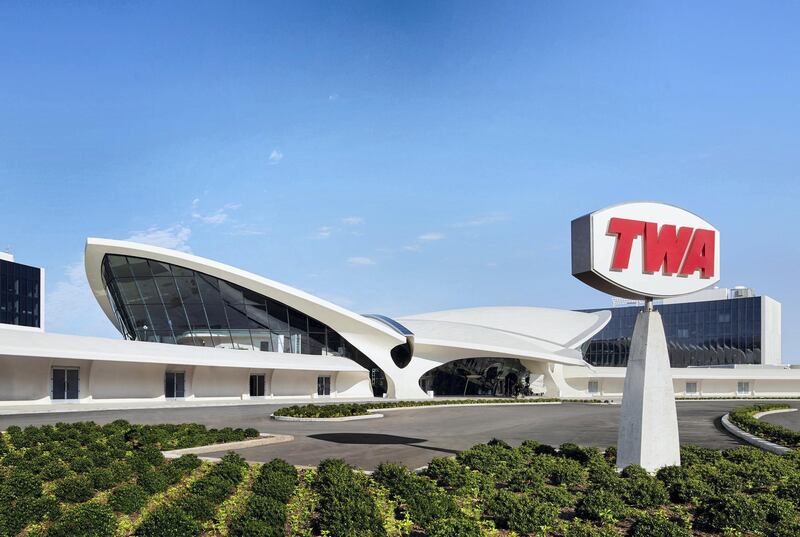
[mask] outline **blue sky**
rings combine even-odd
[[[722,286],[748,285],[783,302],[784,361],[800,362],[800,292],[796,280],[800,251],[794,232],[800,192],[800,44],[796,29],[800,5],[790,2],[669,2],[318,2],[198,2],[58,3],[4,2],[0,7],[0,183],[2,198],[0,249],[10,248],[19,261],[47,268],[48,331],[118,337],[85,288],[81,254],[86,236],[141,240],[197,253],[293,285],[355,310],[395,315],[477,305],[532,305],[570,308],[606,306],[611,300],[570,277],[569,221],[587,212],[621,201],[652,199],[686,207],[722,230]]]

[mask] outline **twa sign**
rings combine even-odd
[[[597,289],[616,296],[636,299],[669,297],[695,292],[719,282],[719,231],[698,216],[677,207],[658,203],[642,202],[617,205],[596,211],[572,221],[572,274],[585,283]]]

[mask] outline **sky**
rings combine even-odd
[[[10,250],[19,262],[46,268],[47,331],[120,338],[89,292],[82,265],[86,237],[128,239],[188,251],[300,288],[358,312],[399,315],[470,306],[509,305],[580,308],[609,306],[611,299],[570,276],[570,220],[594,210],[624,201],[651,200],[675,204],[702,216],[721,230],[721,286],[746,285],[783,303],[783,361],[800,364],[800,286],[794,281],[800,262],[800,242],[793,236],[800,194],[800,40],[796,37],[800,6],[797,2],[379,2],[334,2],[2,2],[0,12],[0,250]]]

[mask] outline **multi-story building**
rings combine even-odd
[[[751,288],[737,287],[732,289],[714,288],[675,298],[656,301],[655,307],[661,314],[667,339],[671,366],[675,368],[747,365],[781,365],[781,304],[768,296],[757,296]],[[633,300],[615,300],[611,321],[583,345],[584,358],[589,364],[599,367],[626,367],[634,326],[642,305]]]
[[[44,330],[44,305],[42,300],[44,288],[44,270],[39,268],[22,264],[15,262],[13,255],[0,251],[0,324],[21,328]]]

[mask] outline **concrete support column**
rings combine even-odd
[[[680,465],[680,450],[676,408],[666,338],[660,314],[652,309],[652,300],[648,300],[644,310],[638,314],[634,330],[626,373],[619,427],[616,464],[619,469],[632,464],[638,464],[652,473],[663,466]]]

